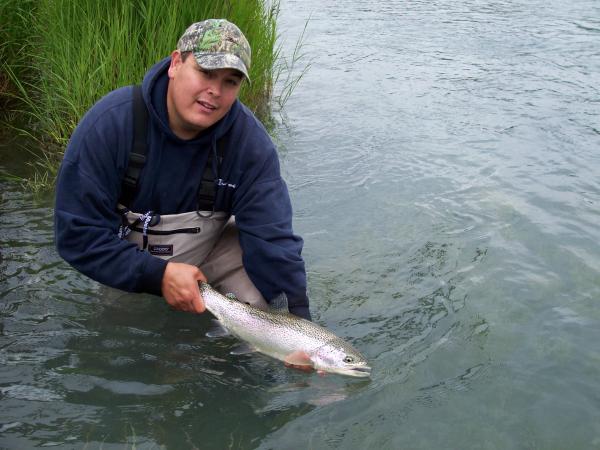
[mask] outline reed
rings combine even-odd
[[[0,0],[0,46],[0,118],[4,121],[10,118],[11,112],[16,106],[18,102],[16,87],[13,82],[13,78],[24,80],[29,72],[20,70],[24,65],[26,55],[30,53],[29,45],[28,32],[31,26],[37,0]]]
[[[4,97],[18,98],[22,106],[21,111],[29,118],[27,127],[19,130],[38,139],[43,155],[35,161],[39,169],[47,172],[51,176],[36,175],[38,180],[51,185],[67,141],[81,117],[99,98],[119,86],[140,83],[147,68],[173,51],[178,38],[189,24],[210,17],[225,18],[237,24],[247,37],[253,49],[252,65],[250,75],[253,83],[243,85],[241,98],[263,121],[268,121],[276,74],[278,57],[276,23],[279,7],[278,1],[249,0],[130,0],[36,0],[35,12],[29,16],[12,17],[13,25],[18,29],[7,32],[12,36],[11,46],[1,47],[6,56],[3,61],[10,61],[10,53],[15,51],[19,34],[19,20],[29,22],[27,41],[19,50],[20,57],[12,64],[4,63],[0,72],[11,85],[12,94]],[[17,0],[0,0],[0,10],[20,2]]]

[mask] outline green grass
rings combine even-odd
[[[19,102],[15,97],[17,90],[12,80],[13,76],[22,80],[26,78],[28,71],[23,71],[19,69],[25,66],[26,55],[30,53],[29,45],[31,41],[29,33],[36,4],[36,0],[0,0],[0,47],[0,118],[5,121],[11,117],[10,113]]]
[[[9,19],[0,31],[4,43],[0,48],[0,100],[5,112],[4,122],[10,121],[11,113],[26,119],[18,130],[36,139],[44,154],[34,162],[39,167],[31,188],[51,187],[66,144],[80,118],[99,98],[119,86],[140,83],[148,68],[172,52],[179,37],[190,24],[208,18],[225,18],[238,25],[250,42],[253,51],[250,75],[252,83],[244,84],[240,97],[263,121],[268,122],[275,81],[288,66],[278,63],[276,20],[279,6],[277,1],[258,0],[110,0],[100,2],[96,0],[0,0],[0,13]]]

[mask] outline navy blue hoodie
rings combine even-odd
[[[288,298],[290,312],[305,318],[310,317],[306,292],[306,274],[301,253],[303,240],[293,234],[291,205],[286,185],[280,175],[279,161],[274,145],[263,126],[245,106],[237,100],[224,118],[192,140],[182,140],[173,133],[168,124],[166,97],[170,58],[166,58],[150,69],[143,80],[142,91],[149,112],[147,161],[140,176],[138,191],[130,207],[131,211],[145,212],[151,210],[160,214],[176,214],[195,210],[198,190],[209,152],[216,153],[216,141],[226,134],[225,156],[217,176],[215,210],[235,215],[245,270],[265,299],[270,300],[284,292]],[[59,254],[76,269],[98,282],[123,290],[161,295],[161,282],[167,262],[138,249],[135,244],[119,239],[117,235],[121,220],[116,208],[133,141],[132,86],[112,91],[96,103],[84,116],[71,137],[58,175],[55,214],[55,238]]]

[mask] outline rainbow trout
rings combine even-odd
[[[349,344],[326,329],[312,322],[286,312],[264,311],[221,294],[212,288],[208,283],[200,282],[200,291],[206,307],[227,331],[246,343],[250,347],[249,351],[257,351],[290,364],[313,366],[315,370],[357,377],[370,377],[371,370],[365,357]],[[306,362],[305,358],[297,359],[299,354],[306,354],[311,360]]]

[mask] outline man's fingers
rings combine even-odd
[[[199,269],[198,268],[196,275],[197,282],[198,281],[208,282],[207,278],[206,277],[203,272]]]
[[[202,272],[200,272],[197,279],[199,281],[208,282],[207,278],[205,276]]]
[[[187,293],[181,300],[179,304],[181,310],[188,312],[200,314],[204,312],[206,308],[205,307],[204,302],[200,294],[199,288],[196,291]]]
[[[198,297],[194,298],[193,302],[192,303],[193,312],[197,313],[199,314],[204,312],[206,308],[205,307],[204,302],[201,296],[199,294]]]
[[[200,269],[193,265],[182,263],[169,262],[166,267],[161,285],[164,298],[169,305],[176,310],[200,314],[205,311],[205,306],[199,288],[198,281],[206,281],[206,277]]]

